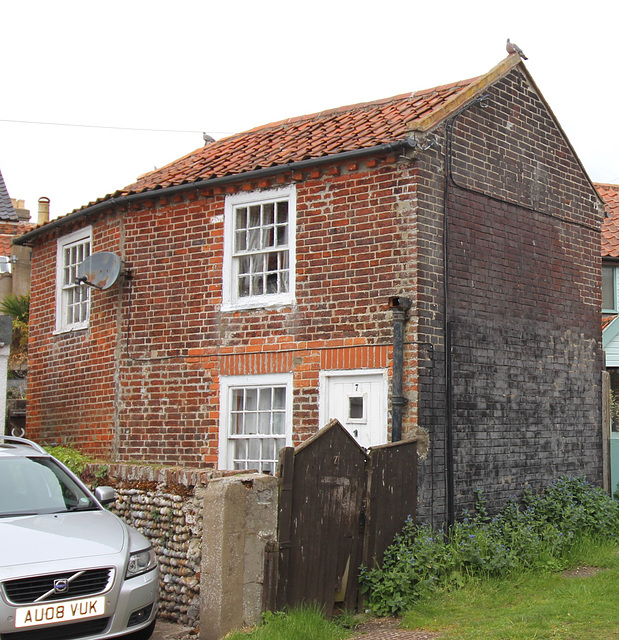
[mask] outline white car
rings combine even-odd
[[[0,640],[71,640],[79,638],[91,640],[126,637],[136,640],[147,640],[154,630],[159,594],[158,588],[159,576],[155,554],[147,539],[102,506],[114,501],[115,493],[112,487],[100,487],[92,494],[75,475],[38,445],[26,439],[0,435]]]

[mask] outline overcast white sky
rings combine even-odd
[[[483,74],[504,58],[506,37],[517,43],[530,59],[525,63],[594,181],[619,183],[619,127],[616,122],[619,87],[617,76],[619,2],[595,0],[570,4],[543,0],[510,2],[491,0],[383,0],[379,1],[315,0],[311,2],[224,0],[108,0],[104,2],[61,0],[0,0],[0,167],[11,197],[25,200],[35,219],[39,196],[50,197],[52,217],[65,214],[134,181],[138,175],[161,166],[203,145],[202,130],[218,137],[289,117],[426,88]],[[18,121],[60,124],[26,124]]]

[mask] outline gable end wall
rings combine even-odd
[[[436,376],[420,370],[420,425],[429,431],[432,445],[420,470],[420,517],[441,523],[448,498],[446,467],[447,424],[451,422],[453,457],[453,500],[455,516],[472,505],[475,487],[484,489],[491,509],[522,491],[526,483],[537,489],[562,474],[584,474],[600,485],[602,478],[601,414],[600,243],[601,211],[594,191],[541,100],[518,69],[489,89],[486,109],[476,105],[459,115],[454,126],[452,162],[454,182],[449,186],[449,249],[448,322],[451,335],[451,420],[447,416],[444,350],[443,281],[433,282],[422,266],[418,282],[428,284],[420,293],[420,342],[433,343],[431,367]],[[426,262],[442,262],[443,190],[442,167],[445,161],[445,126],[434,132],[438,145],[420,168],[424,190],[420,195],[420,227],[434,228],[435,236],[426,246]]]

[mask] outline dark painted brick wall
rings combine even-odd
[[[603,365],[600,347],[599,246],[600,211],[593,189],[539,97],[517,69],[491,89],[486,109],[476,104],[458,118],[453,130],[452,162],[454,182],[449,185],[449,257],[448,318],[452,333],[451,353],[454,503],[457,516],[463,507],[470,507],[475,487],[483,488],[493,509],[509,496],[520,493],[527,482],[537,489],[562,473],[585,474],[593,481],[601,483],[601,372]],[[420,421],[430,432],[431,449],[422,469],[420,516],[436,522],[443,518],[445,415],[444,368],[442,331],[436,328],[444,323],[442,283],[430,283],[428,299],[441,299],[438,308],[420,307],[421,316],[437,320],[426,332],[426,340],[433,343],[435,377],[421,373]],[[427,219],[442,240],[443,209],[438,192],[445,187],[442,178],[430,181],[427,210],[440,217],[440,228],[435,218]],[[433,158],[436,169],[444,161],[445,129],[437,133],[441,149]],[[430,247],[429,261],[443,255],[437,241]]]

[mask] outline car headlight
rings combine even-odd
[[[157,564],[156,556],[152,548],[148,548],[148,549],[136,552],[130,554],[125,578],[128,579],[140,575],[156,568]]]

